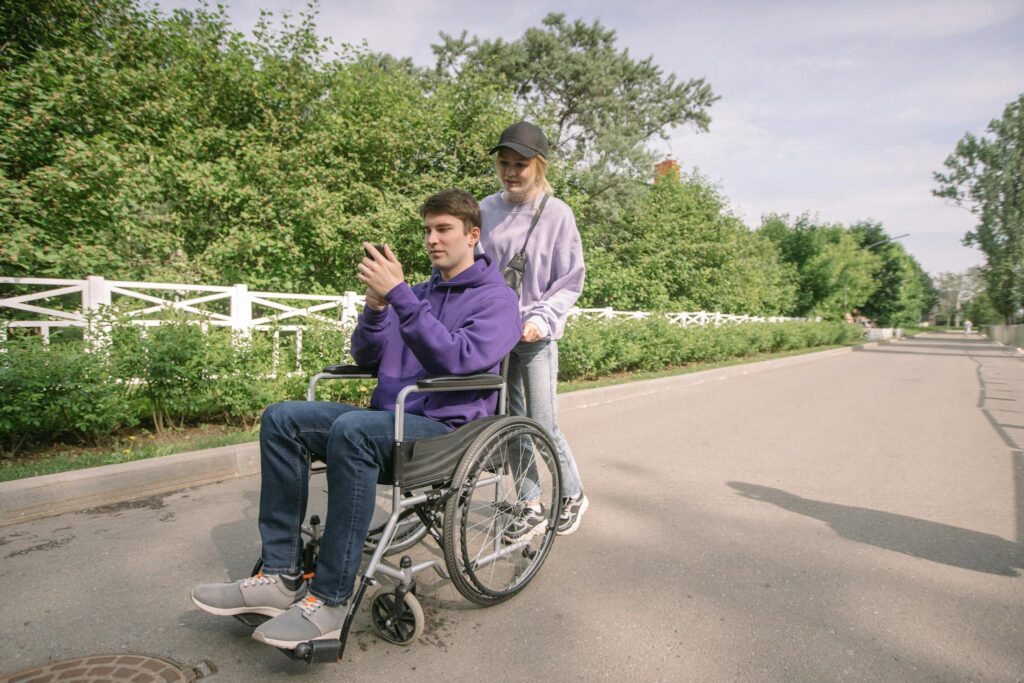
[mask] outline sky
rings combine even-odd
[[[440,32],[514,40],[552,11],[615,30],[620,46],[638,59],[650,56],[661,69],[681,81],[704,77],[720,99],[710,108],[711,124],[706,134],[688,126],[669,131],[669,140],[654,142],[656,153],[676,159],[685,171],[696,169],[718,186],[735,214],[754,228],[767,213],[809,216],[825,223],[878,222],[909,251],[931,275],[984,264],[983,253],[960,242],[975,223],[972,213],[933,196],[933,175],[967,132],[983,136],[990,121],[1000,117],[1006,105],[1024,92],[1024,2],[1014,0],[648,0],[644,2],[515,0],[498,3],[487,0],[320,0],[317,29],[337,45],[366,43],[370,49],[433,66],[431,47]],[[298,14],[307,4],[300,0],[224,1],[235,28],[248,34],[262,10]],[[164,10],[197,7],[197,0],[160,0],[154,4]]]

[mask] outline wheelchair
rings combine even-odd
[[[369,559],[350,602],[338,640],[311,640],[283,653],[308,663],[342,660],[350,628],[367,590],[374,589],[369,608],[372,627],[383,640],[400,645],[411,644],[422,634],[426,620],[417,595],[416,573],[429,569],[451,582],[460,595],[483,608],[500,603],[521,592],[539,571],[554,542],[561,499],[560,474],[554,444],[548,432],[530,418],[507,415],[506,358],[500,374],[429,377],[403,388],[396,399],[392,481],[377,482],[390,488],[390,514],[382,524],[372,526],[363,547]],[[406,398],[414,392],[497,390],[498,414],[471,422],[450,433],[406,443],[403,439]],[[331,365],[310,379],[307,398],[314,401],[316,385],[323,380],[372,379],[376,373],[354,365]],[[301,527],[304,538],[303,565],[308,578],[316,571],[316,557],[323,528],[315,514]],[[404,553],[396,566],[384,560],[416,545],[429,536],[441,550],[443,564],[434,558],[416,563]],[[527,504],[541,502],[545,521],[528,532],[517,536],[516,525]],[[381,576],[395,582],[392,589],[380,583]],[[256,625],[240,614],[239,618],[250,626]],[[258,561],[252,573],[261,569]]]

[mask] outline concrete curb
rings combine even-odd
[[[82,510],[125,500],[182,489],[190,486],[259,473],[259,442],[251,442],[131,462],[97,467],[0,483],[0,526],[63,513]]]
[[[260,468],[258,441],[131,462],[91,468],[0,483],[0,527],[42,517],[83,510],[118,502],[258,473]],[[683,387],[707,383],[822,359],[850,352],[855,348],[868,348],[891,342],[875,342],[861,345],[673,376],[571,392],[559,396],[559,411],[564,412],[654,394]]]

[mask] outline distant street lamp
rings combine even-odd
[[[865,246],[864,249],[870,249],[876,246],[904,238],[905,237],[909,236],[909,233],[897,236],[891,237],[885,239]]]

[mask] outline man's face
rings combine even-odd
[[[474,260],[474,248],[479,239],[479,227],[472,227],[467,234],[461,219],[448,214],[428,214],[424,219],[424,240],[432,265],[438,269],[445,280],[451,279],[473,264]]]

